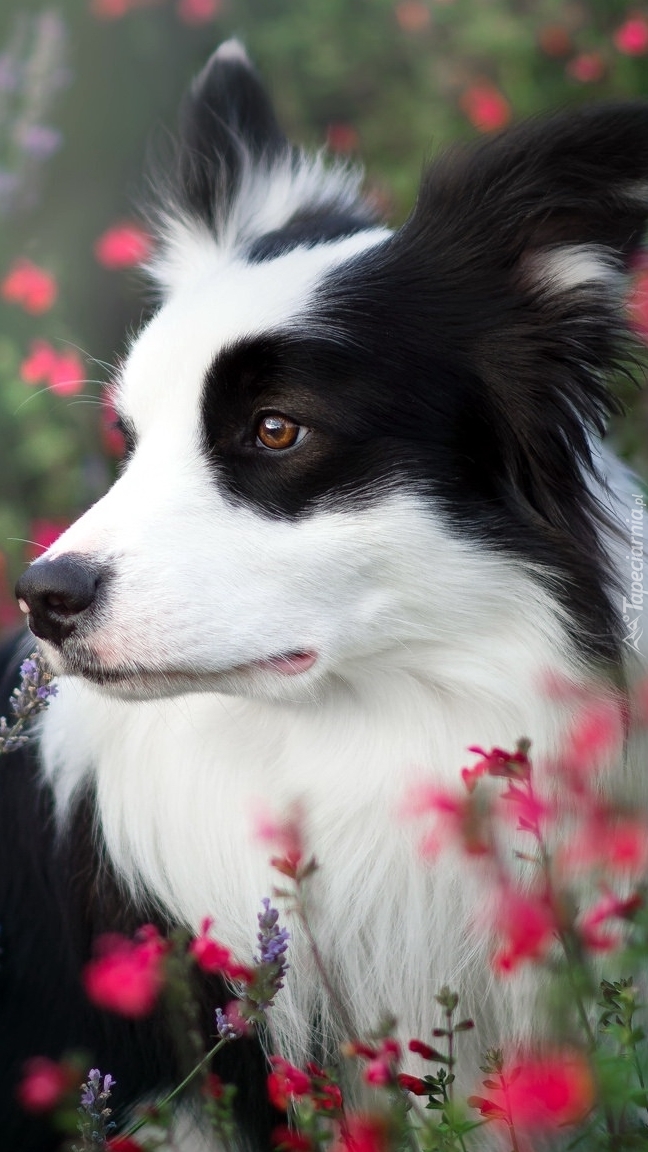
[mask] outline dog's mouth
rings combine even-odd
[[[150,668],[138,666],[112,668],[102,665],[93,654],[76,654],[66,661],[67,667],[61,670],[66,674],[78,675],[99,686],[137,692],[171,694],[186,692],[217,690],[222,682],[231,678],[251,677],[260,672],[264,672],[281,677],[301,675],[313,667],[318,658],[317,653],[311,650],[294,650],[287,652],[216,670],[189,668]]]

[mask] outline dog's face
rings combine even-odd
[[[588,462],[588,434],[610,405],[600,375],[616,358],[618,279],[638,243],[646,209],[640,186],[648,171],[648,112],[638,105],[584,112],[521,129],[432,167],[410,220],[394,234],[376,224],[348,172],[326,170],[290,149],[242,49],[230,42],[217,52],[196,82],[186,106],[175,186],[163,194],[160,247],[151,271],[162,289],[163,305],[133,343],[117,380],[115,399],[130,451],[118,482],[19,581],[17,592],[57,671],[83,676],[119,696],[138,697],[216,690],[299,700],[387,654],[423,643],[441,650],[503,613],[524,573],[551,571],[557,603],[601,633],[609,615],[592,507],[582,473]]]

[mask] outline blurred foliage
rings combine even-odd
[[[648,94],[648,7],[617,0],[58,0],[2,0],[0,15],[0,281],[18,258],[25,257],[54,274],[60,290],[54,306],[40,312],[0,300],[0,626],[16,618],[8,589],[23,564],[61,523],[67,522],[106,488],[113,468],[102,447],[99,398],[111,361],[124,349],[124,334],[137,328],[148,304],[138,276],[101,267],[92,251],[97,238],[118,220],[136,218],[146,154],[175,122],[177,106],[188,81],[220,39],[240,35],[273,92],[281,120],[295,141],[361,157],[367,168],[368,191],[391,220],[401,221],[411,206],[424,159],[449,140],[469,137],[534,112],[595,99]],[[22,381],[20,368],[35,338],[46,338],[57,350],[83,349],[88,380],[82,391],[63,393]],[[648,470],[646,393],[630,397],[633,413],[617,434],[622,451],[639,467]]]

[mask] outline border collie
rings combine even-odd
[[[454,783],[468,744],[507,745],[528,734],[540,758],[557,749],[565,710],[545,692],[547,672],[578,683],[626,677],[637,654],[623,641],[628,518],[637,484],[600,444],[613,406],[608,377],[627,362],[621,293],[648,215],[648,104],[628,103],[566,111],[445,154],[427,169],[410,219],[394,232],[382,225],[362,197],[357,174],[303,154],[288,143],[243,48],[232,40],[221,46],[193,84],[183,110],[176,164],[159,191],[158,244],[150,269],[162,302],[132,343],[116,380],[115,401],[129,449],[117,483],[19,579],[17,593],[61,688],[42,722],[36,753],[16,753],[2,765],[2,1045],[7,1053],[0,1146],[10,1152],[50,1148],[40,1123],[15,1116],[11,1102],[23,1058],[82,1047],[118,1081],[122,1101],[138,1100],[173,1082],[178,1066],[161,1019],[130,1025],[90,1007],[78,977],[94,936],[107,929],[129,931],[146,920],[195,928],[213,914],[218,935],[243,961],[252,954],[259,901],[273,886],[265,851],[250,836],[250,812],[257,804],[278,813],[301,801],[320,868],[313,880],[314,931],[361,1035],[393,1012],[408,1035],[430,1035],[434,993],[444,982],[458,988],[485,1044],[524,1027],[526,988],[514,980],[491,991],[483,946],[470,929],[474,897],[459,866],[422,867],[412,833],[396,815],[406,785],[426,774]],[[341,1032],[295,924],[289,978],[273,1012],[274,1040],[291,1057],[334,1052]],[[260,1088],[264,1057],[250,1040],[233,1044],[220,1071],[238,1084],[239,1111],[252,1147],[267,1148],[270,1116]]]

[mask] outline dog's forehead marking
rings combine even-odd
[[[363,232],[333,243],[293,250],[269,262],[250,264],[240,257],[224,258],[215,245],[213,263],[204,262],[197,277],[177,291],[136,338],[125,363],[118,392],[118,404],[142,435],[154,424],[173,427],[176,438],[181,430],[192,436],[197,430],[205,375],[220,349],[240,339],[288,329],[293,321],[307,313],[309,302],[327,272],[387,239],[391,233],[381,228]]]

